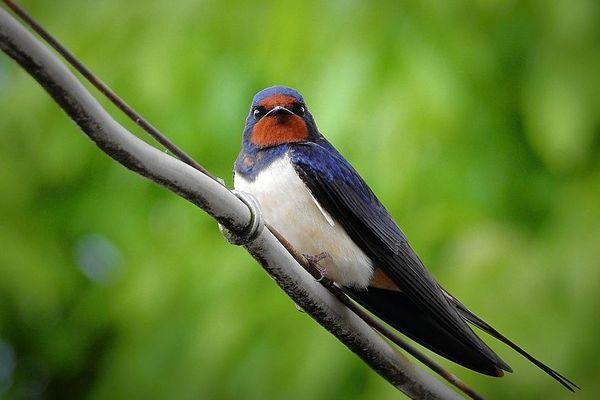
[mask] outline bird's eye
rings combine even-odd
[[[264,116],[264,108],[262,107],[256,107],[253,112],[253,116],[255,120],[258,120]]]
[[[295,104],[293,107],[293,112],[297,115],[301,117],[303,117],[306,111],[304,106],[303,106],[299,104]]]

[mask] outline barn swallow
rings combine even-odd
[[[442,356],[479,373],[499,377],[512,369],[475,334],[469,325],[473,325],[510,346],[572,392],[577,385],[530,355],[469,310],[439,285],[409,245],[407,238],[374,193],[345,158],[321,134],[301,95],[296,90],[286,87],[276,86],[262,90],[254,97],[243,134],[243,146],[234,166],[234,185],[236,189],[254,195],[261,206],[264,220],[282,234],[302,255],[322,255],[319,265],[325,276],[343,289],[358,303],[402,333]]]

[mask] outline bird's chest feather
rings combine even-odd
[[[237,173],[233,184],[236,189],[253,194],[260,203],[265,220],[281,233],[301,254],[316,255],[325,252],[329,255],[318,264],[326,269],[327,277],[342,285],[360,287],[366,287],[371,279],[373,269],[371,261],[350,238],[340,224],[335,221],[325,210],[320,207],[304,183],[297,174],[287,155],[274,161],[260,172],[252,182]]]

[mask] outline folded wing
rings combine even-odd
[[[502,370],[510,371],[510,367],[505,363],[475,335],[408,244],[405,236],[380,202],[352,167],[331,145],[324,141],[320,143],[304,143],[296,145],[291,152],[291,159],[299,175],[317,200],[337,222],[341,224],[352,239],[372,260],[374,265],[382,269],[400,288],[403,298],[388,304],[371,290],[364,293],[354,292],[356,298],[367,308],[407,335],[456,362],[483,373],[498,376],[502,374]],[[426,332],[434,327],[438,340],[434,343]],[[402,316],[401,307],[408,307]],[[446,350],[443,343],[452,343]],[[398,312],[390,312],[393,307]]]

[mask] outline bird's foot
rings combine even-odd
[[[333,282],[326,277],[327,269],[319,264],[323,260],[330,255],[326,252],[322,252],[316,255],[302,254],[310,266],[312,268],[320,275],[316,278],[317,282],[320,282],[325,285],[329,285]]]

